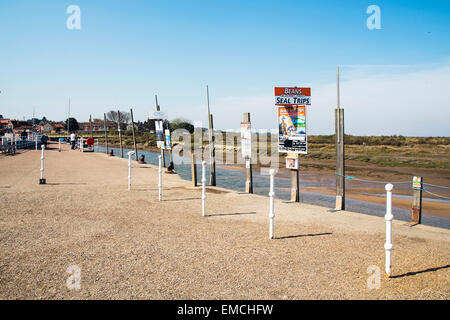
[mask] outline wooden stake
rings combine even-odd
[[[420,183],[420,189],[413,188],[412,208],[411,213],[411,221],[409,225],[412,226],[419,224],[421,224],[422,204],[422,198],[423,182],[423,178],[421,177],[414,177],[419,179]]]
[[[209,131],[209,140],[210,162],[210,185],[212,186],[216,186],[216,181],[215,162],[215,149],[214,145],[213,126],[213,117],[211,113],[210,114],[209,95],[209,89],[207,85],[207,101],[208,109]]]
[[[118,111],[118,128],[119,138],[120,148],[121,158],[123,158],[123,154],[122,141],[121,130],[120,115],[120,111]]]
[[[252,172],[252,168],[251,157],[250,159],[246,159],[246,175],[245,192],[249,193],[253,193],[253,189]],[[250,113],[243,113],[243,122],[251,123],[250,117]],[[248,160],[248,164],[247,162]]]
[[[132,108],[130,108],[131,121],[132,125],[132,133],[134,146],[135,154],[135,160],[138,161],[138,154],[136,142],[134,127],[134,123],[133,112]]]
[[[107,139],[108,132],[106,119],[106,115],[104,112],[104,128],[105,138],[106,150],[106,154],[108,154],[108,137]]]

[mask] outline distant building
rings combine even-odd
[[[91,130],[91,124],[92,126],[92,132],[103,132],[105,131],[104,122],[102,121],[92,121],[92,123],[88,122],[84,122],[79,124],[79,127],[80,131],[86,132],[90,132]],[[117,129],[117,125],[116,123],[111,121],[107,121],[106,123],[108,130],[112,130]]]

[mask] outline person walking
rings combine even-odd
[[[76,135],[73,131],[70,135],[71,149],[73,150],[75,149],[76,139]]]

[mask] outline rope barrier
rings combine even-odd
[[[410,181],[391,182],[387,181],[377,181],[362,179],[357,178],[353,176],[349,176],[338,174],[340,173],[335,173],[336,175],[344,177],[347,181],[353,180],[358,181],[369,183],[376,183],[385,184],[389,183],[394,184],[398,184],[413,183]],[[450,197],[446,197],[432,192],[427,190],[426,188],[422,188],[421,190],[426,192],[432,195],[443,199],[450,200]],[[450,187],[436,185],[424,183],[422,184],[425,185],[433,187],[437,187],[441,188],[450,189]]]
[[[435,185],[426,183],[422,183],[423,185],[427,185],[428,186],[441,188],[450,189],[450,187]]]
[[[364,182],[371,183],[376,183],[385,184],[389,183],[394,184],[400,184],[411,183],[411,181],[390,182],[388,181],[376,181],[363,179],[357,178],[353,176],[349,176],[338,174],[340,173],[335,173],[336,175],[341,176],[347,179],[347,181],[352,180]]]

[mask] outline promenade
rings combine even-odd
[[[207,217],[201,217],[201,187],[196,188],[176,175],[163,174],[163,201],[158,201],[158,170],[154,165],[133,163],[131,192],[127,190],[127,160],[98,153],[83,153],[69,149],[67,144],[60,153],[56,143],[45,154],[45,171],[46,185],[38,185],[41,151],[25,150],[14,156],[0,156],[0,298],[5,299],[450,299],[450,230],[420,225],[410,228],[402,221],[393,221],[392,279],[384,276],[385,221],[381,218],[347,211],[330,212],[328,208],[275,200],[275,239],[269,239],[269,198],[212,187],[207,188]],[[81,290],[68,289],[66,282],[70,275],[66,270],[75,264],[81,271]],[[367,280],[371,275],[366,272],[371,265],[381,269],[380,289],[368,289]]]

